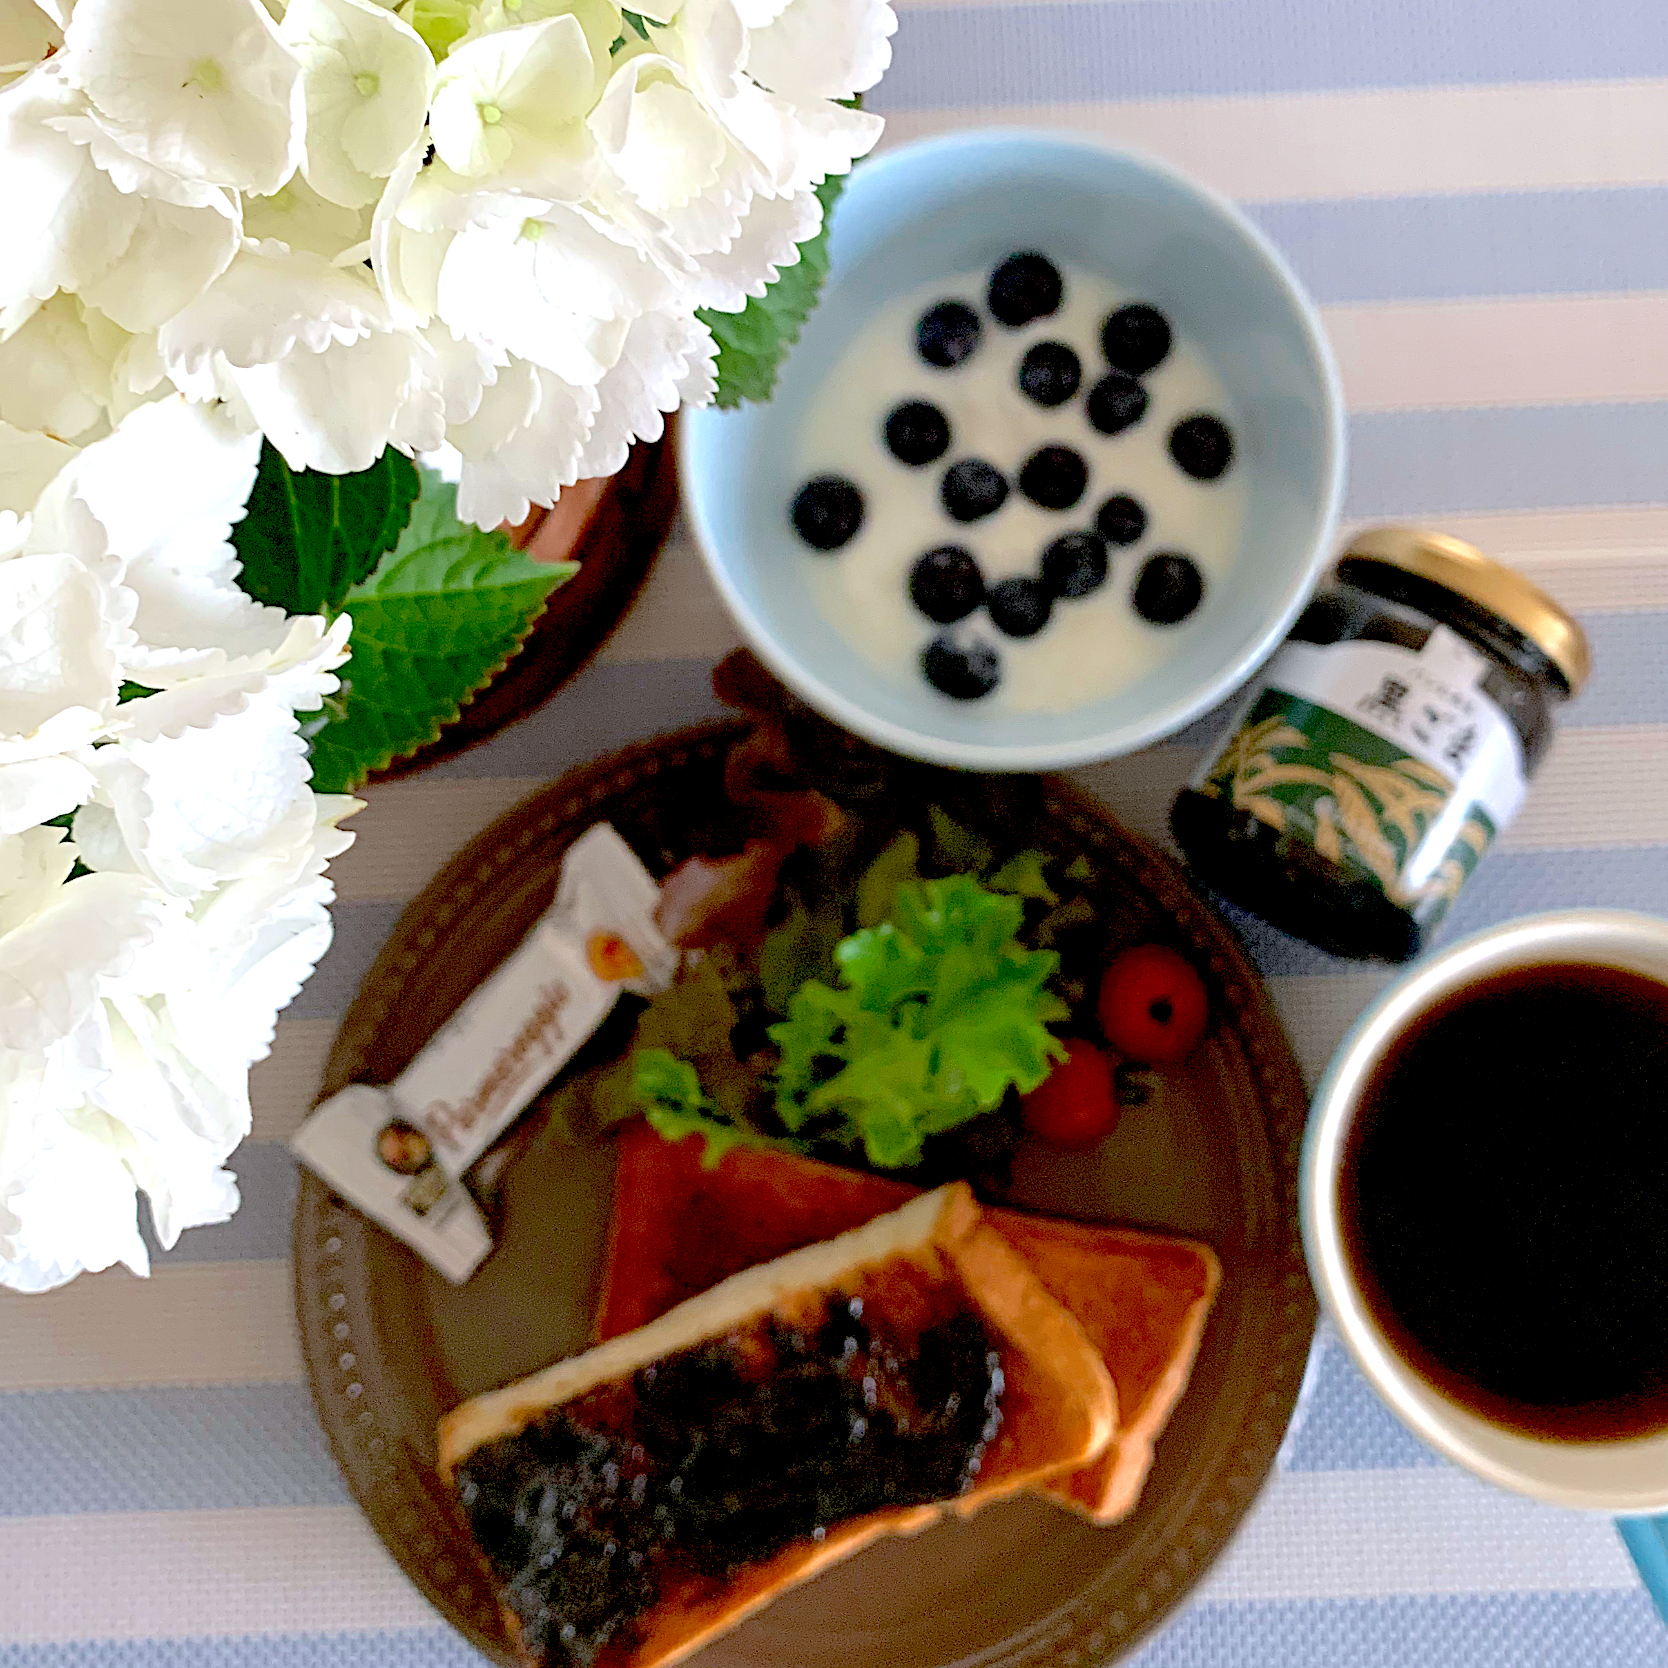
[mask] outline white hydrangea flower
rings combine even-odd
[[[306,110],[306,152],[303,167],[308,183],[327,200],[355,209],[378,199],[383,184],[424,127],[435,76],[435,62],[427,46],[406,22],[370,0],[291,0],[278,34],[302,62]]]
[[[55,1106],[49,1088],[49,1061],[34,1055],[9,1056],[0,1051],[0,1285],[24,1293],[41,1293],[63,1285],[83,1272],[99,1272],[120,1262],[140,1276],[149,1272],[149,1253],[139,1232],[134,1182],[123,1156],[124,1132],[105,1115],[80,1106],[68,1113]]]
[[[774,93],[806,106],[820,100],[847,100],[877,85],[891,61],[891,39],[899,24],[889,0],[789,0],[785,7],[768,0],[771,17],[757,21],[748,12],[759,0],[738,0],[749,27],[746,65],[749,76]]]
[[[425,342],[411,332],[398,330],[372,276],[361,268],[343,268],[316,255],[270,243],[245,246],[222,278],[195,304],[174,317],[158,334],[157,351],[174,384],[195,400],[227,400],[253,426],[265,433],[291,466],[340,473],[366,469],[391,443],[407,451],[432,449],[443,438],[443,416]]]
[[[299,173],[277,192],[268,196],[245,198],[243,209],[244,235],[257,242],[281,242],[293,251],[315,253],[333,264],[345,264],[354,258],[354,251],[367,250],[372,228],[371,214],[367,208],[346,208],[319,195]]]
[[[447,250],[438,281],[439,315],[457,334],[485,342],[540,365],[574,384],[595,383],[617,360],[631,319],[673,305],[678,292],[668,275],[614,225],[587,210],[563,204],[533,205],[524,219],[496,218],[461,231]]]
[[[595,156],[584,120],[595,103],[607,65],[596,60],[579,17],[567,12],[537,23],[505,29],[473,39],[452,51],[440,67],[430,117],[430,134],[441,161],[465,177],[506,176],[555,199],[572,201],[583,195],[591,177]]]
[[[90,868],[102,871],[136,871],[167,893],[190,901],[224,880],[242,877],[265,862],[267,841],[307,785],[309,769],[296,713],[315,710],[339,685],[332,671],[346,658],[350,620],[345,614],[329,627],[317,616],[297,616],[278,649],[232,660],[219,675],[197,678],[122,706],[123,731],[111,745],[96,749],[91,765],[99,784],[98,800],[77,812],[74,835]]]
[[[116,360],[126,346],[127,334],[68,293],[60,293],[40,307],[18,330],[0,342],[0,419],[16,428],[43,433],[70,444],[84,444],[108,430]]]
[[[62,29],[58,22],[34,0],[0,0],[0,86],[24,73],[61,48],[63,41]]]
[[[300,63],[279,39],[271,15],[255,0],[78,0],[66,31],[64,59],[70,82],[85,93],[118,140],[137,157],[178,176],[260,194],[278,189],[301,164],[304,142],[304,112]]]
[[[89,151],[55,128],[54,119],[76,111],[78,102],[49,64],[31,72],[0,92],[0,218],[7,234],[0,238],[0,336],[11,334],[43,302],[109,269],[128,247],[143,210],[139,199],[123,194],[96,165]]]
[[[595,387],[570,384],[545,368],[514,360],[484,394],[479,413],[470,423],[453,426],[447,436],[463,457],[458,494],[458,516],[485,528],[525,520],[533,504],[553,502],[560,489],[579,478],[579,461],[601,404]],[[531,410],[524,420],[505,430],[503,416],[524,410],[528,390],[532,393]],[[490,445],[480,443],[487,434],[493,436]]]

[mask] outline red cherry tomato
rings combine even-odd
[[[1098,1016],[1108,1043],[1122,1055],[1142,1063],[1169,1064],[1182,1060],[1203,1037],[1207,1022],[1207,998],[1204,985],[1190,964],[1178,953],[1161,945],[1145,945],[1122,952],[1110,965],[1103,976],[1098,999]]]
[[[1023,1102],[1024,1120],[1032,1133],[1054,1145],[1074,1149],[1090,1147],[1112,1132],[1120,1118],[1114,1092],[1112,1061],[1091,1043],[1076,1038],[1066,1040],[1067,1056]]]

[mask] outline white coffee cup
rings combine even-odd
[[[1406,1361],[1379,1325],[1354,1278],[1340,1228],[1340,1170],[1349,1132],[1364,1090],[1390,1045],[1421,1015],[1446,998],[1487,977],[1526,965],[1594,963],[1638,973],[1668,985],[1668,922],[1620,911],[1570,911],[1515,920],[1462,941],[1415,965],[1368,1009],[1335,1053],[1316,1094],[1305,1139],[1299,1187],[1308,1268],[1323,1306],[1364,1375],[1400,1420],[1434,1449],[1491,1483],[1555,1504],[1629,1514],[1668,1512],[1668,1432],[1614,1442],[1574,1442],[1531,1436],[1488,1422],[1443,1394]],[[1640,1315],[1641,1326],[1668,1327],[1668,1315]]]

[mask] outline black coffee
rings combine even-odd
[[[1592,965],[1553,965],[1500,973],[1439,1004],[1399,1039],[1369,1083],[1348,1139],[1339,1184],[1345,1250],[1377,1323],[1407,1360],[1440,1391],[1484,1418],[1524,1432],[1569,1441],[1608,1441],[1668,1429],[1668,987],[1629,972]]]

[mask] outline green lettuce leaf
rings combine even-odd
[[[788,1129],[862,1147],[871,1163],[886,1168],[919,1163],[925,1138],[995,1109],[1010,1089],[1028,1092],[1044,1079],[1064,1050],[1046,1027],[1067,1016],[1065,1005],[1047,987],[1059,964],[1053,952],[1026,950],[1016,939],[1025,911],[1022,897],[995,892],[965,874],[897,887],[892,917],[849,936],[837,946],[838,986],[813,980],[793,995],[787,1019],[769,1030],[780,1052],[776,1109]]]
[[[680,1060],[663,1048],[639,1048],[632,1057],[634,1094],[650,1125],[665,1139],[673,1143],[695,1133],[703,1138],[702,1166],[708,1169],[716,1165],[726,1152],[737,1146],[772,1148],[781,1146],[748,1127],[724,1120],[717,1107],[702,1091],[696,1067]]]
[[[371,774],[434,739],[460,709],[518,650],[554,588],[578,570],[575,564],[540,563],[515,550],[502,532],[484,532],[456,519],[456,488],[423,470],[421,491],[394,550],[341,599],[353,622],[350,660],[343,668],[342,710],[312,736],[313,785],[318,792],[349,792]]]

